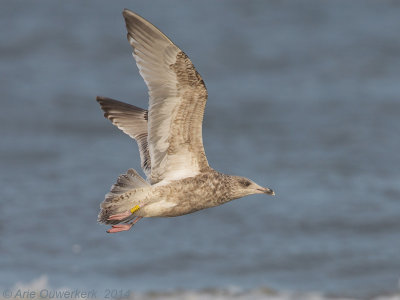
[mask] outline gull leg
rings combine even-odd
[[[136,217],[135,220],[134,220],[129,224],[132,224],[132,226],[137,223],[137,222],[143,218],[144,217]]]
[[[139,207],[141,206],[137,205],[136,206],[129,210],[122,213],[116,214],[115,215],[111,215],[108,219],[109,220],[122,220],[128,217],[135,212],[141,208]]]
[[[122,224],[112,225],[112,228],[107,231],[109,233],[116,233],[118,232],[127,231],[131,229],[131,227],[141,219],[144,217],[136,217],[131,223],[127,224]]]
[[[127,211],[125,212],[113,215],[112,215],[107,219],[110,220],[122,220],[130,216],[131,216],[131,212],[129,211]]]

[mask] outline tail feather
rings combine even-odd
[[[130,209],[133,204],[131,196],[135,194],[135,190],[146,187],[151,186],[133,169],[129,169],[126,173],[119,176],[116,183],[112,186],[110,192],[106,194],[105,199],[100,206],[101,210],[98,216],[98,222],[108,224],[117,224],[123,222],[127,222],[131,220],[135,215],[133,214],[129,217],[123,220],[107,220],[111,215],[118,214]]]
[[[112,185],[110,192],[106,195],[106,200],[111,197],[110,201],[114,198],[131,190],[136,188],[149,186],[149,184],[133,169],[129,169],[126,174],[123,174],[118,177],[116,184]]]

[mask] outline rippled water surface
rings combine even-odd
[[[2,2],[0,12],[0,89],[1,93],[0,144],[0,239],[0,287],[10,287],[46,276],[49,286],[76,288],[121,288],[140,292],[235,287],[242,289],[270,288],[279,291],[293,291],[361,297],[398,293],[400,273],[400,36],[400,5],[394,1],[160,1],[72,1]],[[147,106],[146,88],[132,59],[121,13],[124,6],[138,12],[159,27],[189,55],[205,81],[209,92],[203,131],[205,147],[210,164],[219,171],[246,176],[276,191],[277,197],[250,196],[219,207],[176,218],[143,220],[129,233],[107,235],[106,227],[96,223],[99,204],[117,176],[130,168],[140,169],[137,147],[130,139],[105,120],[95,100],[96,95],[110,96],[143,107]]]

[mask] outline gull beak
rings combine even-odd
[[[275,193],[272,189],[268,188],[263,188],[265,187],[258,186],[257,191],[260,193],[268,194],[274,196],[275,194]]]
[[[276,195],[275,194],[275,193],[272,189],[268,188],[264,188],[263,191],[263,193],[268,194],[272,196]]]

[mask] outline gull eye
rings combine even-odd
[[[241,185],[245,186],[243,187],[247,187],[252,184],[251,183],[251,182],[247,180],[242,180],[240,181]]]

